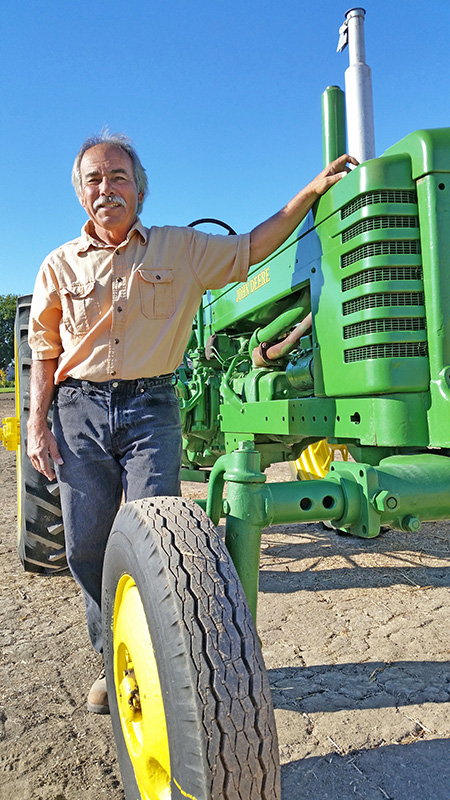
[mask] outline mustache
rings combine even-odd
[[[126,203],[123,198],[117,195],[113,195],[108,197],[101,197],[94,201],[93,207],[94,211],[95,211],[102,207],[106,207],[113,204],[116,205],[120,205],[126,208]]]

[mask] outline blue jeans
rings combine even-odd
[[[56,467],[59,484],[69,569],[83,590],[89,635],[95,649],[102,653],[101,588],[104,553],[112,524],[121,502],[123,494],[126,501],[152,496],[180,494],[181,430],[179,406],[172,383],[172,375],[131,381],[112,381],[97,383],[68,378],[57,388],[53,416],[53,430],[64,464]]]

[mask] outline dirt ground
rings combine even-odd
[[[312,524],[274,527],[263,533],[258,627],[273,694],[279,736],[283,800],[450,800],[450,721],[448,713],[450,693],[449,638],[450,524],[424,524],[418,533],[388,532],[369,542],[341,536]],[[100,664],[88,641],[81,596],[70,577],[42,577],[24,573],[16,555],[16,495],[15,454],[0,448],[0,592],[0,800],[124,800],[109,718],[86,713],[85,696]],[[14,413],[12,396],[0,395],[0,418]],[[287,479],[286,467],[270,468],[270,480]],[[196,486],[186,484],[186,494]]]

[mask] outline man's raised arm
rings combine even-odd
[[[358,161],[345,153],[326,167],[280,211],[253,229],[250,234],[250,265],[261,262],[275,251],[289,236],[304,218],[316,200],[349,172],[348,163],[357,166]]]

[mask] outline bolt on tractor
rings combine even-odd
[[[370,74],[364,58],[363,9],[350,10],[341,29],[340,48],[349,43],[350,63],[346,76],[348,151],[362,162],[318,201],[301,225],[271,257],[251,270],[248,281],[205,293],[176,383],[183,423],[183,479],[208,482],[207,501],[156,497],[123,505],[115,521],[105,558],[103,600],[105,659],[113,725],[127,799],[274,800],[280,797],[277,739],[271,697],[255,627],[261,530],[270,525],[324,521],[339,531],[363,538],[375,538],[382,527],[416,532],[422,523],[450,517],[450,128],[414,131],[378,157],[374,158]],[[32,469],[25,452],[30,356],[26,335],[30,296],[19,298],[16,328],[16,373],[17,418],[4,421],[3,436],[5,446],[17,449],[19,509],[19,553],[26,569],[53,573],[65,570],[63,526],[56,487]],[[343,91],[332,85],[323,95],[324,162],[347,152]],[[293,464],[292,481],[269,484],[264,469],[279,461]],[[225,518],[224,540],[215,528]]]

